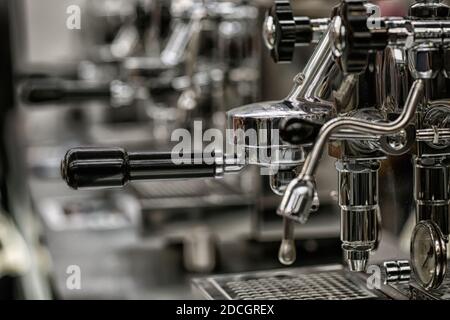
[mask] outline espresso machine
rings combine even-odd
[[[199,131],[217,128],[223,133],[226,125],[225,113],[230,107],[258,101],[260,84],[260,4],[243,1],[226,1],[107,0],[85,2],[80,31],[69,31],[79,35],[87,54],[67,70],[50,66],[34,74],[23,70],[19,78],[18,94],[25,117],[28,142],[26,153],[30,173],[28,181],[34,206],[41,223],[42,240],[45,244],[47,273],[53,282],[56,297],[64,299],[83,298],[183,298],[191,296],[188,277],[223,270],[234,271],[251,270],[254,259],[228,261],[222,258],[223,251],[243,255],[239,250],[245,251],[260,188],[251,182],[259,178],[251,167],[242,171],[242,175],[229,175],[223,179],[189,179],[174,181],[168,180],[178,172],[164,169],[165,163],[170,160],[170,150],[179,142],[170,135],[177,129],[196,135]],[[64,186],[60,178],[60,161],[67,149],[77,146],[99,146],[107,149],[117,144],[131,151],[149,149],[159,153],[159,181],[144,181],[132,184],[124,190],[87,190],[76,192]],[[78,291],[66,287],[67,269],[71,265],[79,266],[83,273],[83,289]],[[186,178],[200,176],[209,168],[200,168],[200,174],[186,172]]]
[[[294,229],[296,223],[305,224],[320,205],[315,179],[318,164],[326,146],[330,155],[336,159],[335,165],[338,177],[337,200],[340,209],[343,264],[317,266],[212,276],[194,280],[195,287],[208,299],[445,299],[450,298],[447,271],[447,247],[449,231],[449,151],[448,122],[450,109],[448,101],[449,89],[448,42],[450,7],[436,0],[414,1],[406,17],[382,17],[377,6],[362,0],[343,0],[331,11],[330,18],[314,19],[294,15],[288,1],[276,1],[265,19],[263,31],[266,44],[276,62],[290,62],[295,46],[317,44],[307,66],[295,77],[292,91],[283,101],[251,104],[227,111],[227,151],[217,150],[207,157],[193,153],[185,154],[185,163],[175,163],[173,154],[127,152],[120,148],[76,148],[68,151],[61,165],[62,176],[71,188],[120,187],[132,181],[159,179],[187,179],[203,177],[220,177],[239,172],[245,167],[256,164],[261,174],[270,176],[270,187],[275,193],[284,195],[276,213],[283,219],[283,234],[278,258],[283,265],[290,265],[296,260]],[[415,226],[410,235],[410,256],[381,261],[369,261],[372,253],[377,250],[381,239],[381,211],[383,207],[379,183],[383,164],[399,157],[408,157],[413,169],[409,173],[413,184],[412,207],[405,209],[415,214]]]

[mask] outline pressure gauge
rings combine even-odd
[[[439,227],[433,221],[420,221],[414,228],[411,240],[411,253],[412,265],[416,280],[426,289],[436,289],[441,285],[445,275],[447,262],[446,245]]]

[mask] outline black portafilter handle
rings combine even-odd
[[[34,79],[24,83],[21,90],[21,98],[27,103],[32,104],[36,104],[54,102],[61,102],[77,100],[91,100],[100,99],[98,100],[109,99],[111,95],[110,83],[93,84],[85,81],[52,79]]]
[[[131,181],[140,180],[158,180],[204,178],[220,177],[223,172],[223,155],[217,154],[208,157],[202,154],[182,154],[183,161],[181,164],[179,158],[173,159],[173,153],[169,152],[127,152],[123,149],[119,148],[84,148],[71,148],[66,154],[61,164],[61,174],[63,178],[70,187],[74,189],[85,188],[98,188],[121,187]]]

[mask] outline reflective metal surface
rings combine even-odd
[[[378,175],[379,163],[375,162],[370,162],[366,163],[360,162],[356,164],[341,162],[336,162],[336,168],[339,173],[339,204],[341,208],[341,240],[345,258],[351,271],[362,272],[366,270],[370,251],[374,250],[377,245],[379,228],[378,221],[379,210],[378,201]]]
[[[289,299],[296,300],[335,300],[384,299],[388,298],[378,290],[371,290],[366,288],[362,279],[357,277],[354,277],[347,273],[339,265],[332,265],[330,266],[322,266],[310,268],[300,268],[249,273],[225,275],[203,278],[194,280],[194,285],[200,293],[210,299],[251,300],[285,300]]]

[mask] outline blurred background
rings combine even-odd
[[[303,68],[313,49],[306,46],[296,50],[293,64],[276,65],[262,42],[262,24],[266,9],[272,5],[272,1],[121,0],[15,0],[11,10],[13,66],[16,83],[14,108],[5,118],[8,173],[14,180],[10,197],[14,199],[0,220],[0,297],[32,299],[173,299],[194,297],[190,287],[190,278],[204,275],[280,268],[277,255],[281,231],[281,220],[274,214],[281,198],[271,192],[265,177],[260,176],[257,169],[250,167],[240,174],[219,180],[166,181],[135,183],[122,190],[101,190],[75,191],[68,188],[59,175],[60,162],[68,148],[79,146],[118,146],[132,150],[171,151],[170,135],[177,127],[192,130],[193,121],[202,120],[205,128],[225,128],[225,111],[257,101],[278,100],[286,96],[292,87],[292,79]],[[335,191],[337,177],[332,160],[324,155],[317,180],[321,206],[308,225],[297,227],[298,266],[340,262],[339,217]],[[410,212],[394,215],[403,199],[383,202],[385,251],[394,256],[403,250],[395,241],[401,233]],[[313,17],[329,17],[331,8],[340,1],[323,0],[292,0],[295,14]],[[405,1],[379,1],[383,15],[406,15]],[[80,8],[80,29],[67,29],[68,7]],[[74,289],[68,284],[75,265],[81,271],[81,289]],[[413,184],[386,180],[390,188],[407,188]],[[206,11],[208,17],[200,22],[194,17]],[[391,167],[387,166],[381,179],[389,179]],[[391,189],[379,188],[389,196]]]

